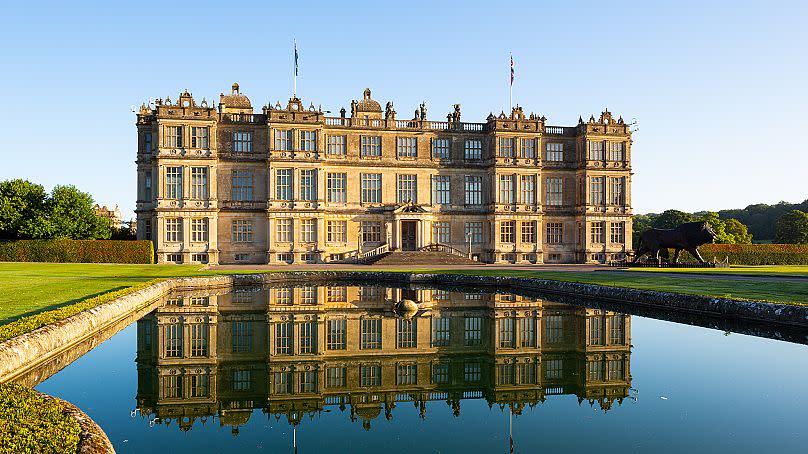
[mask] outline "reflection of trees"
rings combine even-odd
[[[630,386],[630,316],[566,305],[513,295],[469,294],[431,290],[402,290],[377,287],[300,287],[272,289],[239,289],[235,292],[189,292],[168,298],[158,309],[138,322],[138,407],[143,415],[165,424],[177,423],[182,430],[189,430],[197,420],[213,416],[236,433],[256,408],[296,426],[307,416],[312,418],[326,409],[338,409],[369,431],[372,421],[383,414],[387,420],[393,419],[396,406],[411,403],[425,419],[428,402],[444,402],[454,415],[460,416],[463,400],[480,399],[518,415],[555,395],[574,395],[606,411],[627,396]],[[395,315],[392,306],[404,296],[419,302],[419,309],[410,319]]]

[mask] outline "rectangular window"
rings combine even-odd
[[[347,173],[327,173],[327,201],[330,203],[346,203]]]
[[[465,205],[469,206],[482,204],[482,176],[467,176],[464,177],[465,189]]]
[[[316,392],[317,380],[317,371],[303,371],[298,373],[299,381],[299,393],[312,393]]]
[[[563,178],[547,178],[546,183],[546,204],[549,206],[563,206]]]
[[[595,205],[602,205],[604,202],[604,193],[605,187],[604,183],[605,177],[591,177],[590,182],[590,204]]]
[[[466,222],[464,225],[465,241],[468,242],[470,237],[472,244],[483,244],[483,222]]]
[[[604,141],[589,141],[589,153],[588,158],[589,160],[602,161],[604,158]]]
[[[344,135],[330,135],[327,139],[327,155],[342,156],[346,155],[347,143],[347,137]]]
[[[536,363],[526,363],[517,365],[517,379],[518,383],[523,384],[536,384]]]
[[[152,133],[150,132],[145,132],[144,135],[144,151],[148,153],[152,151],[153,147]]]
[[[151,240],[152,238],[152,223],[151,219],[144,219],[143,223],[144,227],[144,235],[146,239]]]
[[[593,222],[591,225],[591,231],[590,242],[593,243],[601,243],[601,244],[605,242],[604,233],[604,228],[603,226],[604,222]]]
[[[512,204],[515,202],[514,195],[514,175],[499,175],[499,193],[498,203],[505,204]]]
[[[183,357],[182,348],[182,334],[183,328],[181,323],[171,324],[165,325],[165,357]]]
[[[181,126],[165,126],[165,132],[166,134],[164,144],[165,147],[174,148],[180,148],[184,145],[182,139],[183,127]]]
[[[233,220],[231,226],[232,242],[239,243],[249,243],[253,242],[254,228],[253,220]]]
[[[520,335],[520,347],[536,347],[536,319],[532,317],[528,318],[521,318],[518,320],[518,324]]]
[[[520,142],[520,158],[532,159],[536,158],[536,138],[522,138]]]
[[[197,323],[191,325],[191,356],[198,357],[203,357],[208,355],[208,343],[209,327],[205,324]]]
[[[232,134],[232,145],[234,153],[252,153],[253,149],[252,132],[242,131],[234,131]]]
[[[464,154],[464,158],[467,160],[472,160],[476,161],[482,159],[482,141],[478,139],[468,139],[465,141]]]
[[[610,224],[610,243],[619,243],[621,244],[625,242],[624,223],[620,222],[615,222]]]
[[[409,203],[407,202],[417,203],[417,176],[412,174],[399,174],[397,177],[397,203]]]
[[[497,156],[502,157],[510,158],[514,157],[514,149],[513,151],[514,143],[514,138],[498,137]]]
[[[406,319],[400,318],[396,320],[396,348],[417,348],[417,329],[416,325],[417,319]]]
[[[300,150],[306,152],[312,152],[317,151],[317,136],[316,131],[300,131],[299,134],[300,146]]]
[[[449,346],[450,338],[450,317],[432,317],[432,347],[445,347]]]
[[[496,371],[497,381],[497,385],[511,385],[515,383],[515,373],[514,364],[499,364]]]
[[[236,201],[253,201],[253,185],[254,175],[252,171],[244,170],[233,170],[231,174],[231,200]]]
[[[521,241],[524,243],[536,243],[536,234],[535,221],[521,222]]]
[[[625,201],[624,183],[625,179],[624,177],[618,177],[614,178],[609,178],[609,201],[610,205],[619,206],[624,205]]]
[[[624,379],[624,364],[623,360],[607,360],[607,371],[609,380],[620,380]]]
[[[414,137],[397,137],[397,155],[399,158],[404,157],[409,158],[413,158],[417,157],[417,139]]]
[[[396,385],[413,385],[417,384],[417,365],[413,364],[398,364],[396,370]]]
[[[382,241],[382,231],[381,222],[373,221],[362,221],[361,223],[362,243],[374,243]]]
[[[375,386],[381,386],[381,366],[374,365],[376,366],[360,366],[360,386],[364,387]]]
[[[597,381],[603,380],[603,361],[596,359],[598,360],[588,361],[587,364],[587,376],[588,380]]]
[[[448,384],[450,381],[450,362],[440,362],[438,363],[432,364],[432,384]]]
[[[165,230],[166,236],[165,240],[168,242],[178,242],[182,241],[182,218],[165,218]]]
[[[191,127],[191,148],[205,149],[209,148],[209,127]]]
[[[346,319],[334,319],[330,320],[327,320],[326,327],[327,338],[326,346],[327,350],[345,350],[347,345],[347,333],[346,329],[347,323]]]
[[[438,159],[445,160],[450,159],[450,139],[446,138],[439,139],[432,139],[432,159]]]
[[[546,224],[546,242],[549,244],[563,244],[563,223],[557,223],[551,222]]]
[[[546,151],[546,161],[555,162],[561,162],[564,160],[563,149],[563,143],[546,143],[545,147]]]
[[[464,361],[464,381],[470,383],[475,383],[481,381],[481,363],[478,361]]]
[[[343,302],[347,302],[347,287],[343,286],[334,287],[329,285],[326,292],[326,301],[330,303]]]
[[[293,151],[293,130],[280,130],[276,129],[274,132],[275,140],[275,151]]]
[[[293,200],[292,177],[293,169],[276,169],[276,193],[275,195],[277,200]]]
[[[330,220],[326,222],[326,241],[333,243],[345,243],[347,240],[347,221],[334,221]]]
[[[293,219],[286,219],[278,219],[275,221],[276,227],[276,242],[293,242]]]
[[[165,197],[171,199],[178,199],[182,198],[182,167],[177,166],[175,167],[166,167]]]
[[[146,171],[144,175],[144,198],[147,202],[152,200],[152,175],[151,171]]]
[[[482,317],[464,317],[464,346],[479,346],[482,342]]]
[[[232,353],[248,353],[253,351],[253,324],[249,321],[234,321],[232,324]]]
[[[623,345],[625,342],[625,319],[623,315],[617,315],[609,317],[610,323],[610,344],[615,345]]]
[[[378,319],[361,319],[360,328],[360,349],[381,349],[382,343],[382,335],[381,331],[382,325],[382,320],[377,318]]]
[[[301,222],[301,241],[304,242],[309,242],[309,243],[317,241],[317,219],[303,219]]]
[[[450,222],[440,221],[442,222],[435,222],[432,224],[433,228],[432,237],[433,241],[438,243],[445,244],[449,244],[451,241],[451,235]]]
[[[382,174],[378,173],[370,174],[362,173],[360,177],[361,185],[361,203],[381,203]]]
[[[310,354],[315,353],[316,339],[316,327],[315,322],[305,322],[298,325],[298,343],[301,354]]]
[[[282,323],[275,323],[274,328],[275,334],[274,338],[275,344],[275,354],[285,354],[287,355],[292,354],[292,344],[293,322],[284,322]]]
[[[182,376],[178,375],[168,375],[161,377],[163,386],[163,396],[166,398],[180,398],[183,396],[182,389]]]
[[[208,242],[208,218],[200,218],[198,219],[191,219],[191,242]]]
[[[609,142],[609,148],[608,161],[623,161],[624,157],[625,143],[623,142]]]
[[[434,175],[432,178],[432,204],[451,204],[450,176],[446,175]]]
[[[283,288],[280,288],[276,290],[275,298],[275,302],[279,305],[293,305],[294,301],[294,293],[292,288],[287,287]]]
[[[542,318],[545,330],[544,335],[544,341],[550,344],[555,344],[563,342],[564,338],[563,321],[563,317],[559,315],[549,315]]]
[[[563,379],[563,359],[551,359],[544,362],[545,372],[545,378],[549,380],[558,380]]]
[[[360,136],[360,153],[362,157],[377,157],[381,156],[381,148],[382,148],[380,136]]]
[[[191,167],[191,199],[208,199],[208,167]]]
[[[306,305],[316,305],[318,300],[317,287],[311,286],[305,286],[301,288],[301,304]]]
[[[300,200],[307,201],[317,201],[317,169],[302,169],[300,172]]]
[[[502,221],[500,225],[500,241],[504,243],[515,243],[515,221]]]
[[[514,318],[501,318],[497,319],[498,335],[498,344],[500,348],[515,348],[515,343]]]
[[[342,388],[346,386],[346,375],[347,375],[345,367],[330,367],[326,369],[326,388]]]
[[[251,374],[251,370],[246,369],[242,370],[233,370],[232,379],[232,391],[247,391],[251,390],[252,386]]]
[[[292,372],[275,372],[272,374],[271,385],[273,390],[273,394],[291,394],[292,390]]]
[[[526,204],[535,204],[536,202],[535,192],[536,180],[536,175],[521,175],[520,181],[521,203]]]

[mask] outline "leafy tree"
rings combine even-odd
[[[707,222],[715,233],[716,234],[715,243],[722,244],[734,244],[735,240],[734,235],[728,234],[725,228],[725,223],[719,217],[718,213],[714,212],[708,212],[696,220],[703,220]]]
[[[642,233],[646,230],[653,227],[657,214],[637,214],[632,217],[632,241],[634,249],[639,248],[639,239]]]
[[[30,236],[30,232],[40,230],[44,222],[46,193],[43,186],[19,179],[0,182],[0,239],[36,238],[40,236]]]
[[[775,224],[780,217],[792,210],[797,210],[808,212],[808,199],[802,202],[793,204],[783,201],[774,205],[760,204],[754,204],[742,209],[723,210],[718,212],[722,220],[726,220],[732,218],[736,219],[748,226],[748,231],[753,235],[756,240],[769,241],[775,239]]]
[[[753,235],[748,232],[747,226],[738,220],[733,218],[725,220],[725,232],[729,235],[735,236],[733,244],[751,244],[752,242]]]
[[[689,213],[671,209],[672,210],[666,210],[655,218],[653,223],[653,227],[663,229],[672,229],[684,223],[696,221],[697,219],[695,216]]]
[[[93,208],[93,199],[89,194],[81,191],[71,185],[54,187],[46,203],[48,215],[47,221],[49,229],[49,238],[76,239],[108,239],[112,235],[109,220],[96,214]]]
[[[790,244],[808,244],[808,213],[797,210],[793,210],[784,214],[777,220],[775,230],[775,243]]]

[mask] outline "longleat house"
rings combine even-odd
[[[391,101],[383,109],[366,88],[362,98],[333,116],[292,96],[286,105],[267,105],[257,114],[236,83],[229,94],[220,96],[218,106],[196,101],[186,90],[173,102],[169,97],[141,107],[137,117],[138,238],[153,240],[158,263],[310,263],[354,261],[384,251],[446,250],[488,263],[585,263],[622,259],[631,249],[631,126],[607,111],[571,127],[545,125],[545,118],[516,107],[509,114],[489,115],[484,123],[462,122],[459,103],[440,121],[427,120],[427,106],[421,103],[412,117],[399,118]]]

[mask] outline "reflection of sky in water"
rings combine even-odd
[[[804,385],[808,372],[807,346],[707,329],[633,316],[626,334],[633,346],[628,371],[637,401],[627,398],[606,412],[573,395],[551,395],[532,409],[526,404],[521,415],[512,418],[516,452],[540,451],[639,452],[801,452],[808,438],[804,424],[808,402]],[[150,450],[165,452],[260,450],[271,452],[291,450],[292,428],[285,417],[266,416],[260,409],[254,412],[234,437],[229,426],[221,426],[219,417],[208,417],[204,426],[198,418],[190,432],[182,432],[175,421],[150,427],[148,418],[129,414],[137,406],[138,382],[136,363],[137,328],[134,323],[37,387],[41,391],[62,397],[78,405],[102,426],[119,452],[142,452]],[[366,432],[360,419],[351,422],[349,405],[341,412],[338,405],[326,405],[322,413],[303,417],[296,434],[299,452],[410,452],[414,450],[430,452],[508,452],[508,408],[490,407],[485,399],[463,399],[460,404],[460,417],[455,417],[445,399],[427,402],[424,420],[413,402],[397,402],[389,422],[382,411]],[[219,309],[224,311],[233,298],[219,296]],[[416,353],[430,362],[436,353]],[[490,358],[509,355],[499,348]],[[546,360],[551,355],[540,345],[541,356]],[[218,324],[223,327],[227,316],[218,315]],[[585,362],[575,370],[586,373]],[[566,308],[584,315],[584,309]],[[357,394],[359,390],[349,384],[350,392]],[[429,324],[428,313],[417,314],[425,319]],[[313,359],[329,362],[320,354]],[[270,368],[277,358],[270,354]],[[396,317],[389,310],[384,317]],[[545,304],[545,316],[551,308]]]

